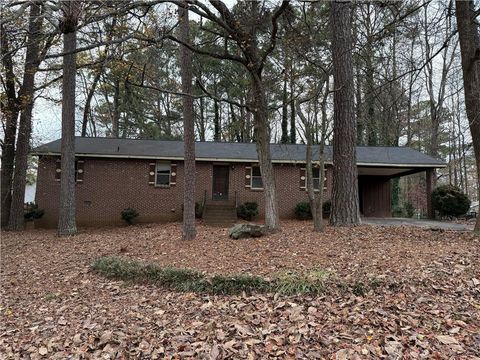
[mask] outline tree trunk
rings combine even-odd
[[[473,1],[464,1],[456,0],[456,14],[461,53],[466,112],[469,122],[476,162],[477,172],[477,199],[480,199],[480,96],[480,35],[478,26],[475,22],[475,9]],[[478,215],[474,231],[480,233],[480,217]]]
[[[280,226],[278,210],[278,205],[276,195],[276,187],[273,167],[271,159],[270,142],[270,131],[268,123],[267,105],[265,91],[260,75],[256,74],[252,74],[252,91],[255,107],[254,115],[256,147],[263,184],[265,200],[265,226],[268,232],[275,232],[280,230]]]
[[[282,106],[282,112],[281,129],[282,133],[281,138],[281,143],[288,143],[289,141],[288,128],[288,100],[287,85],[287,81],[286,76],[283,82]]]
[[[42,20],[41,15],[41,7],[37,2],[32,2],[30,6],[29,31],[25,62],[25,69],[22,87],[19,97],[21,111],[18,135],[16,144],[15,165],[13,179],[11,206],[9,217],[8,228],[16,231],[24,229],[24,203],[28,157],[30,146],[32,114],[34,99],[34,85],[35,77],[39,64],[39,44],[41,37]]]
[[[334,113],[333,158],[333,183],[332,212],[330,220],[332,225],[358,225],[360,222],[358,188],[355,141],[356,137],[355,109],[354,104],[354,91],[352,55],[351,20],[351,3],[344,1],[333,1],[330,16],[333,37],[332,42],[333,71],[334,79]]]
[[[182,97],[183,107],[184,129],[184,199],[183,222],[183,240],[192,240],[196,237],[195,218],[195,143],[193,98],[187,95]],[[182,84],[182,92],[185,94],[191,94],[192,90],[192,55],[190,50],[186,46],[180,45],[180,65]],[[179,37],[184,43],[189,43],[189,24],[188,9],[180,6],[178,11],[180,24],[180,32]]]
[[[218,100],[214,99],[214,141],[221,141],[221,131],[220,116],[219,105]],[[217,96],[216,94],[216,90],[215,92],[215,96]]]
[[[295,144],[296,142],[296,113],[295,104],[292,100],[290,103],[290,143]],[[291,68],[290,89],[290,96],[293,100],[294,96],[294,85],[295,87],[294,78],[294,69],[293,60],[290,62],[292,63]]]
[[[78,19],[78,11],[79,3],[76,1],[64,2],[62,5],[66,14],[60,25],[64,39],[63,52],[68,54],[63,56],[62,106],[62,128],[61,151],[61,167],[60,196],[59,217],[57,231],[58,235],[63,236],[74,235],[77,231],[76,224],[75,191],[75,100],[76,74],[76,53],[72,53],[76,50],[76,35]]]
[[[112,137],[117,138],[119,138],[120,134],[119,130],[120,116],[120,82],[117,78],[114,83],[114,93],[113,106],[112,127]]]
[[[98,70],[88,92],[84,108],[83,115],[82,125],[81,136],[83,137],[87,136],[86,135],[88,120],[90,115],[91,107],[91,102],[95,93],[97,85],[101,77],[103,70],[103,65],[102,68]]]
[[[2,60],[5,76],[5,92],[7,97],[6,104],[2,104],[2,109],[5,119],[4,137],[2,146],[1,169],[1,224],[2,229],[8,225],[11,203],[11,191],[13,176],[15,152],[15,143],[19,110],[18,99],[16,95],[15,82],[15,77],[12,58],[6,32],[2,28],[1,37]]]

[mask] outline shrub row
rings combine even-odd
[[[91,266],[94,271],[106,277],[114,279],[142,283],[149,283],[172,290],[184,292],[203,292],[213,294],[238,294],[243,292],[250,293],[255,292],[262,293],[269,292],[289,295],[300,294],[309,294],[314,295],[323,293],[325,288],[325,280],[329,277],[329,273],[325,271],[313,271],[306,273],[284,273],[273,279],[267,280],[257,276],[247,275],[224,276],[218,275],[208,277],[201,273],[193,270],[168,267],[162,268],[152,264],[146,264],[138,261],[126,260],[116,257],[103,257],[95,260]]]
[[[310,204],[309,202],[301,202],[296,205],[295,210],[295,215],[297,219],[301,220],[305,220],[312,219],[312,214]],[[327,200],[323,202],[322,209],[324,217],[326,217],[330,214],[331,210],[331,200]]]

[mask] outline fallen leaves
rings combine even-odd
[[[307,358],[311,359],[422,358],[450,358],[469,359],[480,357],[479,240],[471,234],[445,231],[441,233],[412,228],[383,228],[364,226],[353,229],[328,229],[321,235],[311,233],[309,223],[285,222],[281,233],[262,238],[235,242],[228,240],[225,229],[199,227],[197,240],[186,243],[180,241],[180,224],[138,226],[118,229],[88,230],[72,238],[58,239],[52,230],[2,234],[1,271],[2,282],[0,352],[4,358],[73,358],[141,358],[164,359],[192,358],[223,359]],[[264,294],[225,296],[170,292],[153,286],[128,284],[99,277],[89,271],[91,260],[102,255],[120,255],[133,259],[221,274],[236,274],[244,272],[268,277],[279,271],[317,269],[328,272],[332,277],[357,286],[359,296],[331,284],[322,297]]]

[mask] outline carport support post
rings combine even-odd
[[[427,207],[427,215],[429,219],[434,219],[435,217],[434,210],[432,204],[432,195],[431,197],[432,192],[433,182],[435,174],[435,170],[433,169],[427,169],[426,172],[426,187]]]

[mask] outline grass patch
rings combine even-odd
[[[325,292],[325,280],[329,277],[330,273],[323,270],[313,270],[305,273],[287,272],[279,275],[275,281],[275,292],[287,295],[302,294],[310,294],[317,295]]]
[[[316,295],[325,293],[327,289],[327,280],[331,279],[331,272],[319,269],[315,269],[305,272],[287,272],[281,273],[268,280],[261,277],[249,275],[239,275],[229,276],[217,275],[209,277],[202,273],[193,270],[168,267],[162,268],[154,264],[148,264],[132,260],[127,260],[117,257],[103,257],[95,260],[91,266],[94,271],[108,278],[141,283],[149,283],[161,287],[183,292],[197,292],[224,295],[244,293],[278,293],[286,295],[295,295],[299,294]],[[361,282],[357,282],[352,285],[342,284],[345,291],[351,292],[358,296],[364,296],[368,290],[367,286]],[[332,280],[328,284],[332,285]]]

